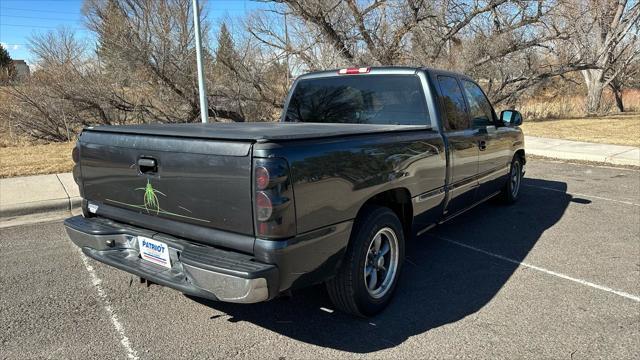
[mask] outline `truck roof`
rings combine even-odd
[[[299,80],[313,78],[317,78],[339,76],[356,76],[379,75],[410,75],[415,74],[420,71],[442,75],[454,76],[472,80],[470,77],[464,74],[445,70],[426,67],[393,66],[375,66],[373,67],[364,67],[370,70],[365,73],[351,75],[338,73],[341,69],[340,68],[327,70],[312,72],[304,74],[298,77]]]

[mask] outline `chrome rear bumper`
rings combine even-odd
[[[70,239],[88,256],[96,260],[136,275],[161,285],[169,287],[190,295],[227,302],[244,303],[253,303],[267,300],[277,295],[278,270],[276,266],[257,262],[249,255],[195,244],[177,238],[99,218],[87,218],[77,216],[65,220],[65,226]],[[167,244],[172,267],[168,269],[141,259],[139,255],[137,236],[149,237]]]

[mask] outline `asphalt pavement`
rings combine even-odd
[[[246,358],[287,359],[309,358],[538,358],[571,359],[600,358],[623,359],[640,358],[640,172],[635,170],[572,164],[536,159],[529,162],[519,202],[511,207],[491,202],[481,205],[409,243],[401,281],[393,303],[381,314],[370,319],[357,319],[335,311],[321,286],[295,292],[292,297],[251,305],[226,304],[191,298],[165,287],[140,285],[137,278],[84,257],[67,238],[60,221],[0,228],[0,358],[138,358],[142,359],[181,358]]]

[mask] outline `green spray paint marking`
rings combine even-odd
[[[143,200],[143,204],[138,205],[126,203],[115,200],[109,199],[105,199],[106,201],[131,207],[139,209],[144,209],[148,213],[155,212],[156,215],[160,214],[164,214],[179,217],[200,221],[205,222],[210,222],[210,221],[193,217],[183,215],[174,213],[164,210],[160,206],[159,198],[157,194],[159,194],[166,197],[166,195],[160,191],[153,188],[149,180],[147,180],[147,186],[134,189],[136,191],[140,190],[144,191]],[[185,210],[190,211],[185,208]]]
[[[148,179],[146,187],[136,188],[136,191],[141,190],[145,191],[144,192],[143,200],[145,209],[149,212],[149,208],[156,212],[156,216],[161,210],[159,203],[159,200],[156,193],[160,194],[166,197],[164,193],[154,189]]]

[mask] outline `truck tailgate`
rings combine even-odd
[[[84,131],[79,139],[81,176],[84,196],[89,202],[100,203],[129,211],[134,215],[139,214],[168,219],[200,226],[253,236],[253,222],[251,193],[251,141],[221,140],[181,137],[171,137],[148,134],[131,134]]]

